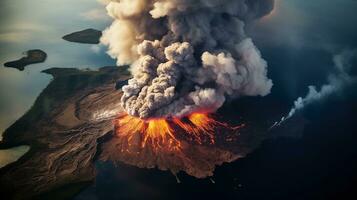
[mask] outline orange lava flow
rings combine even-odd
[[[175,137],[173,134],[173,131],[166,119],[154,119],[148,121],[146,131],[142,132],[144,136],[143,145],[144,145],[150,140],[153,146],[156,147],[160,147],[167,146],[172,148],[173,146],[173,149],[180,148],[180,143]]]
[[[131,146],[133,142],[133,136],[137,133],[139,133],[141,137],[141,147],[144,148],[148,144],[155,148],[168,147],[172,149],[180,148],[180,142],[174,137],[172,129],[169,124],[165,119],[155,119],[147,121],[142,120],[138,118],[133,117],[129,115],[123,115],[116,120],[116,133],[120,136],[126,136],[128,139],[129,146]]]
[[[147,144],[157,150],[160,149],[179,150],[182,146],[180,141],[176,137],[177,133],[184,134],[199,144],[204,144],[204,138],[209,138],[209,143],[214,144],[215,142],[215,134],[218,128],[224,129],[235,130],[241,127],[230,127],[228,124],[217,121],[207,113],[194,113],[184,118],[174,118],[169,120],[164,118],[152,119],[146,121],[129,115],[123,115],[116,120],[116,132],[118,136],[126,136],[128,139],[128,145],[131,146],[135,143],[133,136],[139,134],[141,148],[144,148]]]
[[[187,117],[189,122],[190,123],[186,123],[182,121],[182,120],[178,118],[174,118],[173,120],[175,124],[176,124],[181,128],[187,133],[193,136],[194,140],[198,142],[200,144],[202,144],[202,136],[205,135],[209,137],[211,143],[213,144],[215,143],[214,138],[214,132],[217,124],[215,123],[216,121],[212,118],[210,118],[207,114],[199,113],[194,113]]]

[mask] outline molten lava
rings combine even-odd
[[[117,118],[115,125],[116,125],[116,132],[119,137],[124,136],[128,138],[128,147],[135,145],[138,141],[133,139],[134,136],[139,134],[140,147],[143,148],[149,145],[155,150],[163,149],[174,150],[179,150],[182,146],[180,140],[176,139],[178,134],[199,144],[203,144],[208,137],[210,145],[215,143],[215,132],[220,129],[236,130],[244,125],[232,127],[225,123],[220,122],[216,120],[207,113],[195,113],[183,118],[179,118],[167,119],[163,118],[151,119],[146,121],[126,114]]]
[[[215,144],[214,136],[215,130],[219,127],[223,127],[227,129],[235,129],[230,127],[226,124],[218,121],[213,118],[209,115],[205,113],[193,113],[187,117],[188,121],[188,123],[182,122],[184,121],[178,118],[174,118],[173,121],[176,124],[181,128],[187,133],[194,137],[192,139],[200,144],[202,144],[202,137],[204,136],[208,136],[211,144]]]
[[[116,120],[116,132],[119,136],[123,136],[128,138],[128,145],[130,146],[134,145],[135,142],[133,138],[138,132],[140,134],[141,148],[143,148],[148,144],[155,148],[159,148],[168,147],[171,149],[175,149],[180,147],[180,143],[176,139],[173,133],[172,129],[168,123],[165,119],[155,119],[147,121],[142,120],[138,118],[133,117],[129,115],[123,115]]]

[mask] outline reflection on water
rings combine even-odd
[[[28,146],[18,146],[20,147],[16,147],[9,149],[5,150],[1,150],[0,153],[0,168],[3,167],[9,163],[11,163],[17,161],[19,158],[30,150],[30,147]]]
[[[2,0],[0,4],[0,103],[0,141],[2,138],[2,132],[24,114],[31,106],[40,92],[44,89],[51,79],[51,76],[41,73],[42,70],[53,67],[96,68],[107,65],[114,65],[115,62],[106,55],[103,48],[98,45],[93,45],[70,43],[61,39],[63,35],[86,28],[94,28],[100,30],[104,29],[109,21],[105,16],[104,6],[95,1],[88,1],[54,0],[50,1],[36,0],[29,1],[15,0]],[[17,59],[21,57],[23,52],[31,49],[40,49],[44,51],[48,54],[47,60],[43,63],[30,65],[22,72],[12,68],[6,68],[2,65],[8,61]],[[16,156],[10,159],[13,154],[8,154],[8,151],[0,151],[0,162],[2,166],[18,157],[27,151],[16,149]],[[53,6],[57,7],[54,12]]]

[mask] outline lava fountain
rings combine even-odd
[[[112,25],[103,31],[101,43],[108,46],[108,52],[111,57],[116,58],[118,66],[129,64],[132,77],[122,88],[121,106],[126,113],[115,120],[115,128],[116,136],[108,143],[102,160],[115,160],[141,167],[152,168],[156,166],[160,169],[169,169],[174,173],[181,170],[197,177],[211,176],[215,166],[237,159],[237,157],[245,155],[246,148],[243,144],[240,151],[233,152],[225,149],[228,140],[227,135],[238,138],[242,131],[238,131],[241,126],[233,127],[216,119],[211,113],[215,113],[227,101],[246,96],[267,96],[270,92],[274,82],[268,77],[267,63],[253,42],[244,31],[245,24],[270,13],[274,4],[274,0],[212,0],[208,1],[186,0],[133,0],[129,1],[109,0],[106,8],[113,21]]]
[[[182,148],[181,140],[186,140],[200,145],[205,144],[207,145],[215,143],[215,133],[217,130],[238,131],[244,124],[237,126],[230,126],[229,124],[221,122],[215,119],[212,114],[202,112],[198,113],[193,113],[186,117],[180,118],[156,118],[147,120],[143,120],[126,114],[119,116],[115,121],[115,125],[116,135],[119,137],[127,138],[127,148],[121,150],[124,151],[129,151],[130,147],[135,146],[139,143],[141,149],[148,147],[156,151],[165,149],[171,151],[176,151]]]

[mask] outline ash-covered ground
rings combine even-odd
[[[182,172],[197,178],[208,178],[214,176],[214,171],[217,166],[234,161],[245,156],[256,148],[266,139],[279,135],[277,131],[268,131],[272,121],[267,116],[278,116],[281,112],[274,108],[276,103],[273,99],[249,98],[227,104],[216,114],[219,119],[228,123],[245,124],[245,126],[234,132],[230,131],[218,130],[215,134],[215,144],[204,143],[200,144],[187,140],[182,136],[180,140],[184,144],[181,151],[155,152],[147,146],[136,153],[119,151],[127,139],[115,135],[113,121],[123,111],[120,105],[121,89],[116,87],[117,83],[128,79],[129,75],[125,67],[105,67],[97,71],[53,68],[43,72],[53,75],[54,79],[40,95],[31,109],[5,132],[1,148],[6,148],[25,144],[30,146],[30,151],[17,161],[1,169],[0,176],[2,195],[18,198],[44,198],[57,196],[60,192],[60,197],[68,198],[93,181],[96,176],[95,163],[105,163],[109,162],[119,166],[126,164],[141,168],[153,168],[163,170],[168,170],[175,174]],[[301,134],[305,122],[302,118],[298,117],[291,121],[295,130],[289,130],[290,134],[294,136]],[[176,180],[172,174],[172,179]]]

